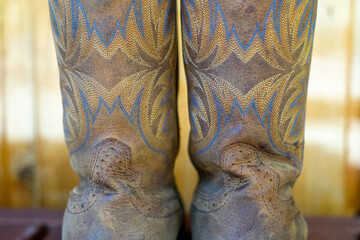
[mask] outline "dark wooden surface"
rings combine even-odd
[[[38,240],[42,239],[47,240],[52,240],[61,239],[61,227],[63,214],[62,211],[46,210],[28,210],[22,209],[18,210],[0,209],[0,239],[3,240]]]
[[[307,218],[308,223],[309,227],[309,240],[360,240],[360,218],[318,218],[312,217],[314,218]]]
[[[63,212],[56,210],[27,210],[21,209],[13,210],[0,208],[0,239],[3,240],[55,240],[61,239],[61,227]],[[310,231],[309,236],[309,240],[360,240],[360,218],[330,218],[308,217],[307,219]],[[186,231],[187,227],[184,227],[181,232],[178,240],[186,240],[190,239],[188,231]]]

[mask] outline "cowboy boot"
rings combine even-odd
[[[177,49],[175,29],[175,2],[171,0],[49,0],[51,20],[60,74],[60,81],[64,112],[63,118],[65,138],[70,155],[71,166],[80,178],[80,184],[73,189],[69,198],[64,218],[62,235],[64,239],[176,239],[182,218],[182,207],[174,183],[173,173],[174,159],[177,152],[178,139],[176,109],[176,73]]]
[[[182,13],[183,51],[188,85],[191,128],[189,153],[199,173],[200,179],[192,204],[191,213],[191,223],[193,239],[307,239],[307,224],[292,199],[292,188],[301,171],[304,145],[304,127],[306,98],[317,5],[317,0],[182,0]]]

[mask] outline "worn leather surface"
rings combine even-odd
[[[174,160],[178,146],[178,137],[176,111],[176,74],[177,46],[175,26],[175,2],[171,0],[102,0],[50,0],[50,13],[60,73],[60,81],[64,111],[64,131],[72,167],[81,179],[81,183],[72,190],[65,214],[63,226],[63,239],[176,239],[182,219],[182,206],[174,184],[173,173]]]
[[[191,130],[189,151],[193,162],[199,172],[200,180],[192,204],[191,215],[192,239],[307,239],[307,225],[292,198],[291,190],[301,171],[304,142],[304,127],[306,98],[317,5],[317,0],[189,0],[182,2],[182,25],[183,51],[188,84]]]
[[[199,172],[200,180],[193,200],[191,213],[193,239],[307,239],[307,224],[293,201],[291,190],[301,171],[304,142],[304,128],[306,97],[316,16],[317,0],[182,0],[182,12],[183,52],[188,83],[191,130],[189,150],[193,162]],[[175,239],[182,219],[182,207],[174,184],[172,172],[178,143],[176,112],[176,57],[175,10],[173,0],[50,0],[50,12],[60,72],[60,80],[64,110],[64,130],[72,167],[81,179],[81,184],[74,188],[69,199],[63,226],[63,239]]]

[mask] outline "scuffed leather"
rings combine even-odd
[[[193,239],[307,239],[307,225],[292,198],[291,190],[301,171],[304,143],[303,139],[307,88],[316,17],[317,0],[182,0],[182,26],[183,52],[188,83],[191,130],[189,150],[193,162],[199,172],[200,180],[193,200],[191,214]],[[63,239],[175,239],[182,219],[182,207],[175,187],[172,173],[178,142],[178,133],[176,117],[176,45],[174,1],[154,0],[87,0],[50,0],[50,12],[59,67],[64,110],[64,131],[73,169],[82,181],[71,193],[64,219]]]
[[[291,190],[301,171],[304,142],[303,137],[305,114],[306,96],[316,16],[317,0],[243,0],[239,1],[225,0],[182,0],[182,28],[183,50],[188,86],[191,129],[189,149],[192,160],[200,175],[200,180],[192,203],[191,214],[192,237],[197,240],[227,239],[307,239],[307,225],[292,198]]]
[[[72,167],[79,176],[81,181],[71,192],[64,218],[62,235],[62,239],[176,239],[182,220],[182,206],[174,183],[173,174],[174,159],[178,148],[178,136],[176,110],[176,88],[177,46],[175,26],[175,2],[171,0],[162,1],[154,0],[49,0],[50,14],[60,73],[60,81],[64,111],[64,131]]]

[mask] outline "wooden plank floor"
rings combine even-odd
[[[63,213],[61,211],[47,210],[17,210],[1,209],[0,207],[0,240],[56,240],[61,239],[61,226]],[[309,236],[309,240],[360,240],[360,218],[327,218],[312,217],[307,218],[310,231]],[[188,232],[184,226],[178,240],[186,240],[191,239]]]

